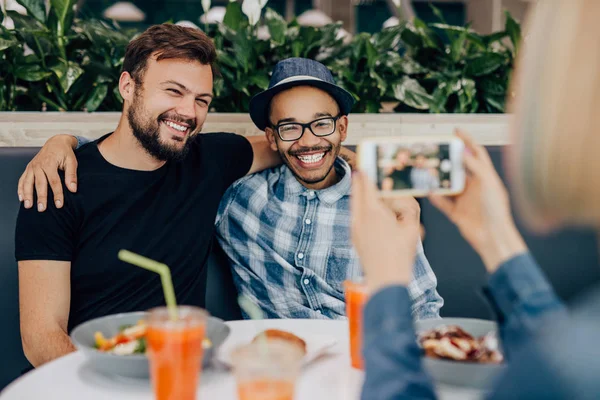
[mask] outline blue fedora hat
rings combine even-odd
[[[254,123],[260,130],[264,130],[269,124],[269,120],[268,111],[270,102],[275,95],[283,91],[296,86],[304,86],[309,85],[320,89],[328,93],[337,101],[342,115],[348,115],[354,103],[354,98],[349,92],[336,85],[335,81],[329,69],[322,64],[313,60],[302,58],[290,58],[280,61],[274,68],[268,89],[256,95],[251,99],[250,106],[250,115]]]

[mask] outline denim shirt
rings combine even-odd
[[[506,374],[500,377],[489,399],[600,399],[600,347],[597,342],[600,335],[600,292],[595,293],[570,316],[530,254],[525,253],[508,260],[490,277],[488,285],[484,291],[496,314],[508,367]],[[410,314],[407,290],[400,286],[386,287],[374,295],[366,305],[364,319],[364,353],[366,375],[362,395],[362,400],[431,399],[436,398],[434,387],[421,362],[421,351],[417,344]],[[398,304],[405,304],[399,311]]]
[[[350,231],[350,210],[351,174],[350,166],[340,157],[334,163],[339,180],[336,184],[321,190],[311,190],[302,185],[288,167],[284,165],[242,178],[231,186],[222,199],[216,223],[217,237],[231,264],[234,281],[239,293],[246,295],[261,308],[267,318],[345,319],[344,281],[362,278],[362,268],[351,242]],[[437,281],[419,242],[413,270],[413,279],[407,290],[415,319],[438,318],[443,300],[436,291]]]

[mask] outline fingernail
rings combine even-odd
[[[23,200],[23,198],[22,194],[18,194],[19,201],[22,202]]]
[[[44,205],[42,203],[38,203],[38,211],[40,211],[40,212],[44,210]]]
[[[25,203],[25,208],[29,208],[31,207],[31,203],[30,200],[26,200]]]
[[[56,200],[55,203],[56,207],[59,208],[62,206],[62,202],[60,200]]]
[[[70,185],[69,184],[71,190],[75,191],[77,188],[77,186],[75,182],[71,182]]]

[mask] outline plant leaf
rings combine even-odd
[[[450,48],[450,56],[454,62],[458,62],[463,56],[464,51],[468,33],[466,30],[462,32],[457,36],[455,36],[451,43]]]
[[[489,74],[504,65],[507,61],[506,56],[500,53],[488,52],[477,55],[466,60],[465,76],[475,77]]]
[[[269,77],[266,75],[261,71],[258,75],[253,75],[249,78],[249,82],[257,86],[262,90],[264,90],[268,88],[269,84]]]
[[[488,95],[501,96],[505,96],[507,89],[507,79],[500,79],[492,77],[488,78],[485,78],[478,81],[478,86],[480,91]]]
[[[413,25],[416,32],[421,36],[423,40],[424,46],[439,49],[443,48],[443,44],[441,38],[423,21],[418,18],[413,18]],[[411,26],[408,23],[407,26]]]
[[[445,107],[449,97],[452,93],[452,89],[450,85],[446,82],[441,82],[436,88],[433,93],[433,101],[431,105],[430,111],[434,113],[445,113],[446,109]]]
[[[104,100],[108,92],[108,84],[101,84],[95,86],[90,94],[88,99],[85,104],[85,107],[89,113],[97,110]]]
[[[223,24],[232,29],[236,32],[241,26],[242,22],[245,18],[240,3],[236,1],[227,3],[226,12],[224,17]]]
[[[421,110],[427,110],[433,102],[433,97],[421,86],[417,80],[406,77],[405,76],[399,83],[394,86],[394,95],[396,99],[411,107]]]
[[[374,71],[373,70],[369,72],[369,77],[375,80],[376,85],[379,90],[379,97],[383,96],[386,93],[387,89],[387,82],[378,74]]]
[[[520,25],[516,22],[508,11],[506,11],[506,24],[505,29],[509,36],[511,40],[513,47],[514,51],[513,55],[517,53],[520,45],[521,39],[521,30]]]
[[[77,63],[73,62],[59,62],[54,64],[49,67],[56,75],[64,92],[67,93],[75,81],[82,75],[84,71]]]
[[[505,96],[485,96],[485,99],[486,103],[496,110],[496,112],[503,113],[505,110]]]
[[[46,23],[46,9],[44,0],[17,0],[17,3],[24,7],[27,11],[28,15],[34,18],[38,21],[42,23]]]
[[[504,31],[499,31],[501,32],[496,32],[491,34],[482,36],[482,40],[483,40],[486,46],[486,47],[493,43],[501,40],[508,36],[508,32]]]
[[[47,78],[53,74],[49,71],[45,71],[38,63],[33,65],[28,65],[20,66],[15,72],[15,76],[20,79],[30,82],[35,82],[40,81]]]
[[[113,90],[113,94],[115,98],[119,103],[121,106],[123,103],[123,99],[120,93],[120,91],[118,85],[115,85],[114,89]]]
[[[15,39],[8,39],[0,38],[0,51],[2,51],[17,45],[20,43]]]
[[[265,21],[270,33],[272,42],[278,45],[281,45],[285,43],[285,33],[287,26],[285,19],[271,8],[267,8],[265,14]]]
[[[477,92],[474,80],[469,79],[461,79],[454,85],[453,91],[457,93],[458,96],[459,106],[457,111],[461,113],[472,113],[477,111],[478,105],[476,94]]]
[[[56,17],[55,22],[55,26],[52,27],[58,37],[66,36],[65,35],[71,28],[72,23],[74,15],[74,7],[77,1],[78,0],[50,0],[51,7],[50,12]]]
[[[446,21],[440,9],[436,7],[432,4],[430,2],[429,6],[434,14],[438,19],[441,23],[446,24]]]
[[[237,64],[234,58],[229,55],[229,54],[222,50],[217,50],[218,55],[217,59],[219,63],[233,68],[237,67]]]

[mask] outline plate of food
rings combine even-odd
[[[505,369],[504,356],[498,336],[497,324],[492,321],[478,319],[456,318],[416,321],[415,326],[417,333],[417,340],[424,353],[424,365],[436,382],[485,390],[490,388],[494,380]]]
[[[337,339],[333,336],[312,334],[299,336],[289,331],[277,329],[265,329],[251,338],[234,344],[230,344],[228,348],[224,348],[219,351],[218,360],[231,367],[231,354],[235,347],[261,340],[278,340],[290,342],[299,347],[304,354],[303,361],[303,365],[306,366],[325,354],[328,350],[337,343]]]
[[[71,338],[76,347],[83,352],[95,369],[106,374],[122,376],[130,378],[140,378],[147,379],[149,375],[149,367],[146,355],[146,342],[145,338],[146,328],[145,320],[149,314],[145,312],[133,312],[106,316],[87,321],[76,327],[71,333]],[[207,320],[206,338],[203,343],[204,350],[203,361],[203,366],[208,367],[216,351],[229,335],[230,329],[222,320],[210,316]]]

